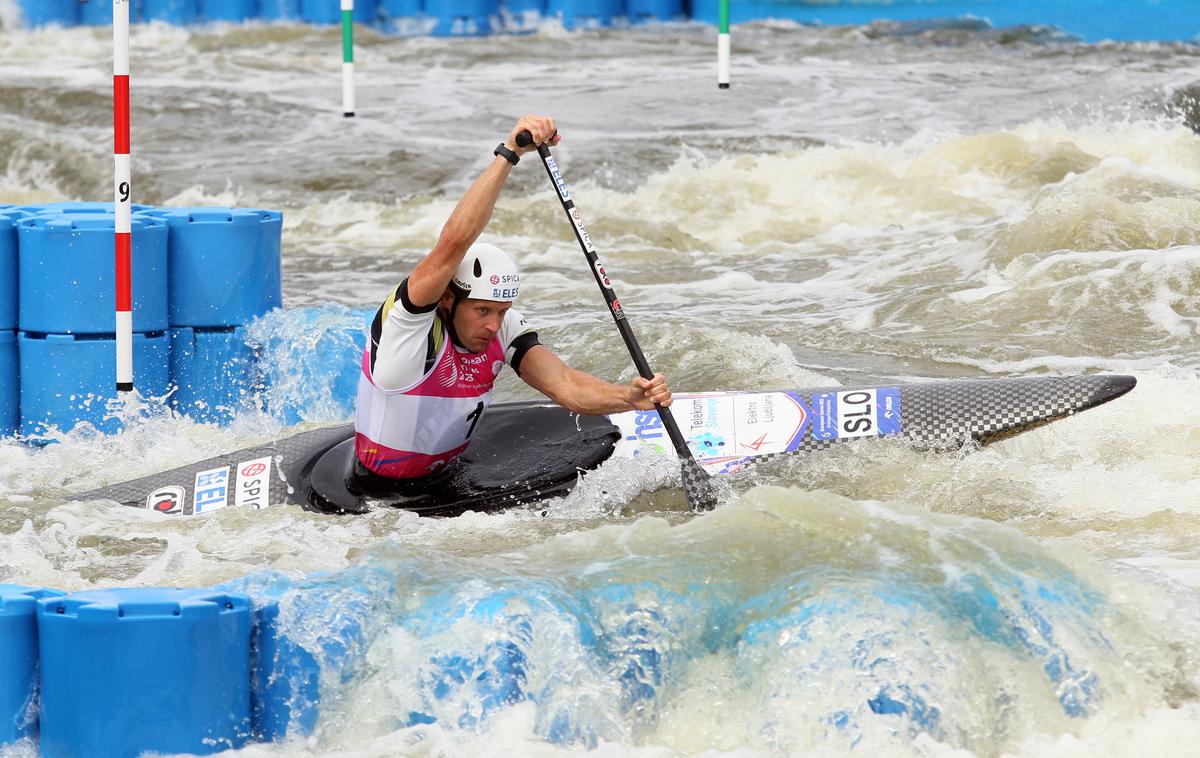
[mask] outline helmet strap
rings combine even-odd
[[[460,340],[454,325],[454,317],[459,306],[464,298],[462,294],[455,292],[453,302],[446,319],[446,329],[453,345],[462,349],[467,349]]]

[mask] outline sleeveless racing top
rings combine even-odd
[[[475,354],[453,344],[447,326],[435,305],[415,307],[408,298],[406,278],[379,308],[372,324],[370,340],[364,350],[358,386],[355,419],[355,452],[360,463],[374,474],[399,480],[433,474],[465,450],[475,427],[490,401],[493,383],[507,361],[518,371],[524,353],[539,342],[536,335],[517,311],[507,310],[499,332],[483,352]]]

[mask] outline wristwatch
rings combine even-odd
[[[502,156],[514,166],[518,164],[520,159],[519,155],[507,147],[504,143],[500,143],[494,150],[494,155]]]

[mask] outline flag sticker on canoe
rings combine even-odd
[[[196,515],[225,508],[228,503],[229,465],[217,468],[198,472],[195,477],[193,502]]]
[[[271,457],[267,456],[256,459],[242,462],[236,466],[235,503],[236,507],[248,507],[257,510],[267,507],[269,503],[270,480],[272,461]]]
[[[850,439],[894,435],[902,431],[899,387],[884,387],[816,393],[812,396],[813,424],[813,438],[819,440]]]

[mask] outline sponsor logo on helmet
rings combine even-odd
[[[511,301],[516,299],[518,295],[518,288],[501,288],[497,287],[492,289],[492,296],[490,299],[498,301]]]
[[[146,505],[148,509],[167,514],[182,513],[185,494],[184,488],[177,486],[165,486],[151,493],[147,498]]]
[[[492,285],[498,285],[500,282],[500,277],[496,274],[491,275],[489,280]]]

